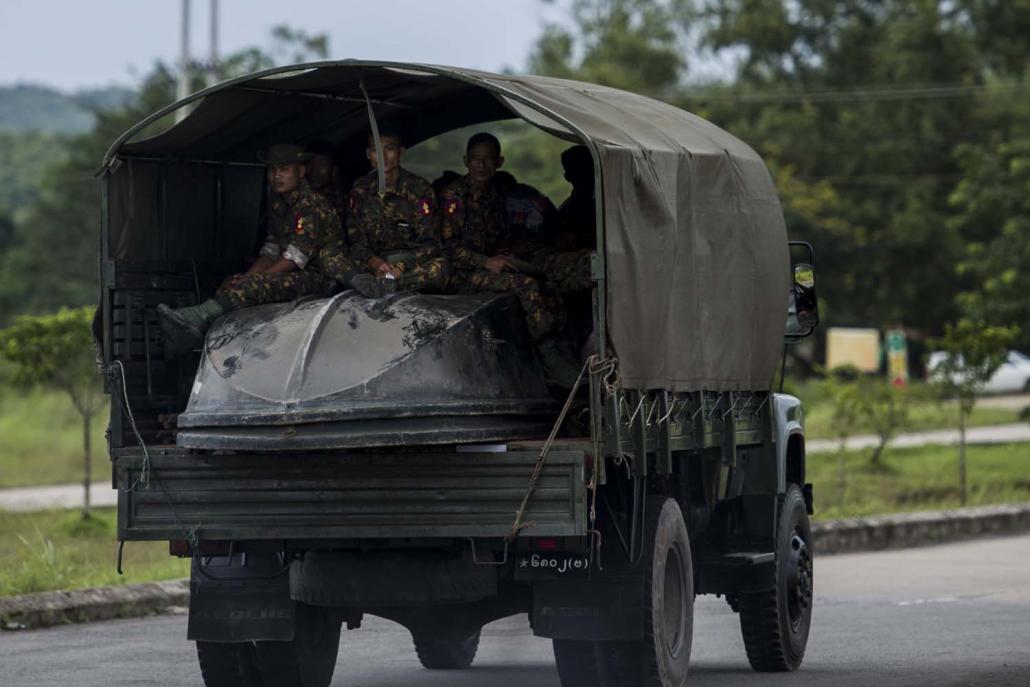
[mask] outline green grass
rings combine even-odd
[[[913,404],[909,411],[909,421],[898,433],[917,432],[938,429],[957,429],[957,410],[953,401],[943,405],[923,402]],[[813,402],[805,404],[805,421],[806,437],[810,439],[823,439],[836,438],[831,418],[833,409],[826,403]],[[1019,422],[1019,410],[989,407],[974,407],[968,426],[983,426]],[[864,420],[859,422],[852,434],[857,435],[874,433],[873,428]]]
[[[82,434],[81,421],[68,398],[61,393],[39,390],[25,392],[9,387],[0,389],[0,487],[54,484],[81,482],[83,475]],[[93,465],[92,479],[99,483],[110,482],[110,467],[104,437],[108,413],[106,405],[93,420],[91,429]]]
[[[940,401],[932,398],[933,391],[922,383],[913,383],[910,389],[912,396],[909,406],[909,420],[898,433],[957,428],[957,406],[955,401]],[[808,382],[786,391],[799,397],[804,405],[806,437],[810,439],[823,439],[836,438],[832,420],[833,408],[822,387],[817,383]],[[1021,422],[1019,409],[988,407],[977,405],[974,409],[969,421],[969,426],[981,426]],[[855,435],[875,433],[866,418],[860,418],[851,434]]]
[[[927,446],[918,448],[885,449],[883,467],[874,467],[869,462],[870,450],[845,451],[846,487],[843,503],[839,500],[838,481],[838,453],[813,454],[808,457],[807,477],[814,484],[816,519],[822,520],[910,511],[955,508],[961,506],[958,487],[958,447]],[[967,447],[967,464],[970,506],[1030,501],[1030,444],[976,445]]]
[[[84,521],[78,511],[47,511],[32,513],[5,513],[0,522],[0,596],[5,596],[51,590],[96,587],[181,578],[189,575],[189,560],[169,556],[167,542],[130,542],[125,545],[123,559],[124,576],[118,576],[116,569],[117,543],[115,539],[115,512],[113,508],[95,510],[93,518]]]

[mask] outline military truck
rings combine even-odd
[[[410,630],[419,660],[428,669],[462,669],[472,664],[484,624],[525,613],[535,635],[551,639],[562,685],[683,685],[688,671],[696,594],[722,595],[739,617],[747,658],[758,671],[794,671],[803,659],[811,621],[813,566],[801,403],[772,389],[786,341],[809,334],[818,321],[810,247],[789,245],[779,203],[767,169],[752,149],[714,125],[668,104],[602,86],[542,77],[501,75],[437,66],[344,60],[269,70],[213,86],[149,116],[113,143],[102,165],[102,346],[111,398],[110,441],[121,541],[168,540],[171,553],[192,560],[188,628],[207,687],[275,685],[327,686],[333,678],[342,627],[355,631],[367,614],[395,621]],[[581,303],[593,328],[577,389],[556,395],[544,380],[516,300],[509,294],[426,295],[407,292],[372,301],[352,292],[231,312],[212,326],[202,347],[184,358],[167,352],[154,307],[198,303],[257,252],[266,189],[257,154],[270,143],[328,138],[355,159],[343,176],[356,177],[370,126],[402,128],[412,144],[467,125],[518,118],[558,138],[587,146],[594,160],[597,249],[592,256],[593,288]]]

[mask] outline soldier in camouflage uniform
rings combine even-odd
[[[480,133],[469,138],[465,160],[469,173],[449,184],[440,194],[440,212],[441,234],[445,255],[451,262],[454,275],[451,281],[451,289],[461,292],[492,291],[515,293],[525,311],[528,330],[536,345],[548,377],[559,386],[571,387],[578,373],[578,367],[563,356],[557,347],[555,336],[560,324],[561,305],[543,291],[538,280],[520,269],[520,259],[511,252],[512,235],[504,186],[494,182],[495,173],[503,162],[499,141],[490,134]]]
[[[268,234],[257,259],[245,273],[234,275],[226,279],[213,297],[197,305],[174,309],[161,303],[157,309],[171,349],[185,350],[199,344],[211,322],[224,312],[261,304],[287,301],[310,295],[330,295],[334,279],[327,270],[322,255],[324,249],[340,243],[342,230],[337,213],[320,194],[314,193],[304,179],[306,154],[298,145],[279,144],[271,146],[264,160],[268,167],[268,182],[274,194],[267,220]]]
[[[347,203],[347,197],[340,183],[340,174],[336,159],[336,152],[334,146],[327,141],[317,140],[308,144],[307,151],[311,157],[307,164],[305,177],[313,190],[324,196],[329,203],[338,214],[341,224],[345,226]]]
[[[439,292],[445,289],[450,276],[447,260],[443,257],[435,226],[435,194],[427,181],[400,166],[405,149],[400,135],[395,132],[384,132],[380,134],[385,176],[385,193],[379,194],[378,158],[371,136],[366,154],[372,166],[372,171],[355,181],[349,196],[347,227],[351,258],[356,264],[366,266],[374,274],[400,290],[410,289],[425,292]]]
[[[587,146],[577,145],[565,150],[561,156],[565,179],[572,184],[572,192],[558,209],[557,252],[543,256],[540,262],[540,268],[558,293],[565,294],[591,289],[593,285],[591,270],[591,256],[596,244],[596,237],[593,160]]]

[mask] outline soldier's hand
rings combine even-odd
[[[496,274],[511,269],[510,263],[507,257],[502,255],[498,255],[487,259],[484,264],[484,269],[485,269]]]
[[[396,278],[400,277],[403,272],[402,268],[392,263],[387,262],[383,274],[388,274]]]
[[[230,289],[235,287],[244,277],[244,274],[235,274],[231,275],[224,280],[222,284],[222,288]]]
[[[385,274],[385,267],[389,265],[387,261],[377,256],[373,256],[368,259],[368,266],[375,272],[380,275]]]

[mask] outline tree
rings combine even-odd
[[[686,67],[677,11],[678,3],[653,0],[572,0],[570,8],[573,28],[551,24],[546,26],[529,59],[529,70],[535,74],[576,79],[633,91],[659,98],[672,99],[681,84]]]
[[[986,81],[988,65],[970,23],[947,2],[923,1],[736,0],[702,4],[697,14],[704,46],[718,54],[734,54],[740,64],[733,87],[695,91],[686,101],[705,106],[710,117],[755,146],[780,169],[790,168],[794,181],[829,183],[837,196],[838,220],[849,228],[844,236],[818,226],[805,227],[805,237],[820,245],[820,264],[835,274],[821,294],[838,324],[901,322],[919,329],[937,331],[939,323],[956,316],[955,297],[964,284],[955,278],[953,266],[962,252],[962,236],[946,220],[951,211],[947,199],[960,173],[952,153],[956,143],[977,136],[978,90]],[[797,224],[789,225],[793,237],[802,237]]]
[[[960,150],[960,159],[966,174],[950,198],[958,213],[952,221],[962,231],[972,237],[958,268],[968,287],[958,298],[965,316],[993,325],[1004,326],[1030,322],[1030,172],[1030,137],[1021,141],[993,146],[970,146]],[[1014,344],[1021,349],[1030,349],[1030,328],[1021,332]]]
[[[909,424],[909,392],[907,388],[892,385],[881,377],[875,377],[864,377],[860,380],[858,392],[859,412],[866,418],[878,440],[870,457],[870,462],[873,467],[880,469],[884,468],[883,453],[888,443]]]
[[[97,302],[97,237],[99,233],[99,214],[96,172],[108,147],[120,135],[148,114],[174,101],[176,81],[174,70],[158,62],[140,85],[137,96],[123,108],[96,111],[94,128],[88,133],[67,138],[63,158],[43,171],[33,202],[17,217],[15,235],[8,250],[0,256],[0,327],[16,314],[51,312],[63,306],[81,306]],[[267,53],[257,48],[246,49],[225,58],[220,65],[220,77],[228,79],[246,72],[273,66],[281,59],[301,61],[326,57],[327,38],[323,35],[314,36],[284,27],[273,29],[272,44]],[[193,91],[205,86],[205,69],[198,63],[191,68]]]
[[[834,435],[838,442],[838,503],[842,508],[845,502],[847,487],[847,471],[846,456],[847,440],[853,433],[861,415],[862,407],[861,391],[856,379],[861,373],[851,366],[833,369],[823,383],[832,407],[831,417]]]
[[[939,366],[932,370],[934,380],[945,396],[958,398],[959,455],[958,462],[960,501],[965,506],[967,499],[966,429],[979,392],[1005,359],[1008,346],[1018,333],[1018,329],[1014,327],[1001,327],[985,325],[981,322],[965,319],[946,325],[943,337],[933,343],[947,355]]]
[[[83,518],[90,518],[91,449],[90,430],[91,421],[102,405],[103,397],[101,380],[96,367],[96,353],[89,330],[94,308],[86,307],[72,310],[64,309],[55,314],[43,316],[19,316],[9,328],[0,331],[0,355],[15,365],[14,383],[25,386],[40,385],[65,392],[83,422],[84,496]]]

